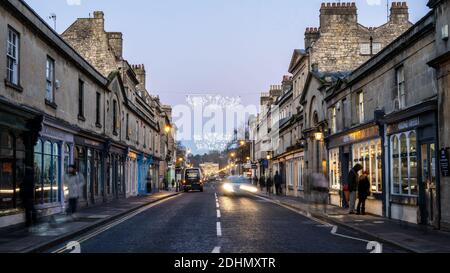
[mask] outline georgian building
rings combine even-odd
[[[5,78],[0,87],[0,226],[19,224],[24,221],[18,189],[22,181],[26,165],[35,169],[35,201],[40,215],[49,215],[63,211],[66,205],[67,189],[63,178],[70,164],[76,164],[87,181],[80,202],[82,206],[89,206],[115,199],[148,192],[143,185],[149,174],[154,175],[154,189],[158,189],[159,163],[166,154],[157,156],[155,150],[159,150],[161,130],[159,121],[162,116],[166,125],[171,123],[165,111],[156,112],[152,98],[145,89],[145,70],[142,65],[132,66],[122,58],[122,42],[120,33],[95,32],[96,36],[86,48],[77,48],[73,41],[77,34],[77,22],[63,36],[70,34],[66,40],[52,29],[23,0],[6,0],[0,2],[0,60],[7,65],[0,69]],[[92,22],[95,30],[103,29],[103,13],[96,12],[94,18],[82,20],[82,29]],[[89,37],[80,37],[77,41],[89,41]]]

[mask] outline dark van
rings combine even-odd
[[[201,192],[203,192],[203,188],[204,186],[202,174],[201,170],[198,168],[188,168],[183,171],[183,175],[182,186],[184,192],[188,192],[191,190],[197,190]]]

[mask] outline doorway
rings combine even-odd
[[[437,166],[436,143],[423,143],[421,146],[421,169],[420,193],[422,197],[420,198],[421,224],[433,226],[437,226],[438,222],[437,189]]]

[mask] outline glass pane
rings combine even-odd
[[[377,159],[376,148],[375,144],[372,144],[370,147],[370,178],[372,186],[372,192],[376,192],[378,191],[377,182]]]
[[[393,169],[392,170],[392,174],[393,182],[392,180],[393,186],[393,193],[396,194],[400,194],[400,169],[399,162],[400,156],[399,154],[400,150],[399,145],[399,141],[397,136],[393,136],[392,139],[392,159],[391,157]]]
[[[6,131],[0,131],[0,211],[3,210],[14,209],[14,178],[13,176],[14,162],[12,146],[13,137]]]
[[[417,167],[417,142],[416,135],[413,131],[409,136],[409,145],[410,173],[410,186],[409,184],[410,190],[410,194],[413,195],[418,195],[418,185],[417,172],[418,174]]]
[[[383,188],[382,182],[383,178],[382,173],[382,163],[383,165],[382,150],[381,141],[378,142],[377,157],[377,168],[378,192],[382,192]]]
[[[430,175],[432,184],[433,183],[436,183],[436,178],[437,172],[436,174],[437,168],[436,150],[436,146],[433,142],[433,144],[430,144],[430,148],[431,170],[430,169],[431,177]]]
[[[51,165],[52,160],[52,156],[50,155],[44,155],[43,170],[43,190],[42,188],[43,202],[46,203],[50,203],[51,201],[51,196],[52,176],[52,163]]]
[[[401,194],[409,194],[409,189],[408,168],[408,144],[406,134],[401,134],[400,140],[401,154]]]

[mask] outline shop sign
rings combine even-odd
[[[377,126],[372,126],[372,127],[353,132],[346,135],[330,139],[330,147],[336,147],[362,141],[368,139],[376,137],[380,136],[379,135],[379,130]]]
[[[443,177],[450,177],[450,169],[449,162],[448,153],[447,149],[441,149],[440,154],[440,159],[441,173]]]
[[[67,142],[73,142],[73,135],[68,134],[58,129],[52,127],[46,126],[44,126],[42,131],[42,135],[49,138],[61,140]]]
[[[391,134],[398,131],[401,131],[416,127],[420,125],[420,121],[419,117],[417,117],[406,121],[400,122],[396,124],[393,124],[388,127],[388,134]]]

